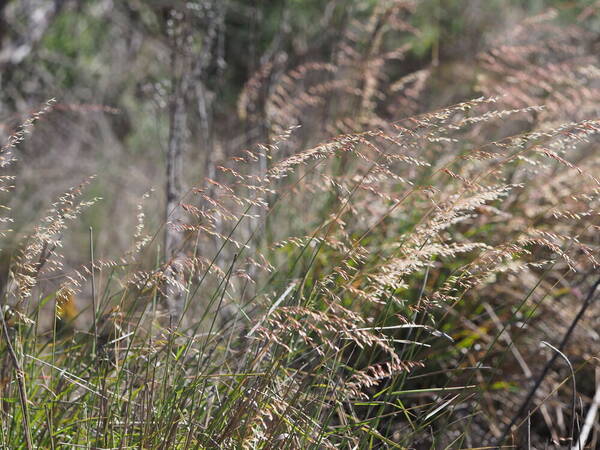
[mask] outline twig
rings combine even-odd
[[[500,438],[497,442],[497,446],[501,446],[505,441],[512,428],[523,414],[525,412],[538,389],[552,367],[558,358],[560,354],[555,352],[552,358],[547,362],[538,378],[534,384],[517,412],[513,417],[511,421],[505,428]],[[557,349],[561,351],[563,350],[570,338],[578,323],[584,315],[587,310],[592,303],[596,289],[600,284],[600,279],[599,277],[591,288],[580,310],[569,327]]]
[[[578,439],[577,444],[572,446],[570,450],[580,450],[584,448],[590,433],[596,423],[596,419],[598,411],[600,404],[600,369],[597,369],[597,386],[596,391],[589,409],[586,416],[584,424],[581,431]]]
[[[526,362],[513,341],[510,335],[505,329],[500,319],[496,314],[493,308],[488,302],[484,302],[483,305],[492,320],[500,332],[499,336],[506,342],[513,355],[521,367],[524,374],[528,380],[533,379],[533,374]],[[559,436],[553,425],[551,416],[546,405],[542,404],[540,408],[540,411],[552,436],[553,440],[557,442],[559,441]],[[529,414],[528,417],[528,433],[530,433],[530,425]]]
[[[575,374],[573,367],[567,356],[561,351],[547,342],[543,341],[541,343],[549,347],[556,352],[559,356],[563,358],[567,364],[570,370],[573,387],[572,403],[571,434],[570,436],[571,440],[574,440],[575,430],[576,412],[577,392]]]

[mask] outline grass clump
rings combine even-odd
[[[258,147],[219,169],[225,176],[190,190],[180,204],[187,217],[183,223],[167,223],[185,236],[186,258],[162,262],[155,232],[145,229],[142,205],[130,252],[113,260],[89,260],[72,273],[63,273],[58,252],[68,220],[75,220],[92,202],[82,198],[84,187],[73,189],[59,199],[25,243],[10,270],[10,283],[6,286],[3,328],[2,444],[11,448],[27,434],[36,446],[229,448],[376,446],[409,446],[419,442],[449,445],[503,435],[497,408],[515,409],[533,372],[529,367],[543,355],[530,354],[528,345],[548,322],[559,328],[569,323],[578,292],[584,292],[591,278],[579,275],[596,267],[594,205],[598,200],[598,182],[592,173],[569,162],[560,154],[579,152],[582,167],[596,167],[596,155],[583,151],[600,128],[598,122],[588,120],[502,138],[498,141],[478,142],[476,132],[509,115],[529,114],[538,109],[496,110],[493,99],[481,98],[370,130],[342,135],[307,150],[288,152],[292,129],[272,145]],[[88,331],[69,327],[69,301],[90,292],[94,299],[81,314],[93,318]],[[177,323],[170,321],[163,300],[167,288],[173,284],[185,294],[184,314]],[[54,303],[54,322],[41,331],[40,309]],[[169,264],[180,264],[184,285],[168,276]],[[61,281],[58,291],[48,291],[47,279],[57,276]],[[562,317],[545,318],[558,304],[564,304]],[[268,158],[271,166],[260,173],[260,159]],[[587,363],[584,355],[575,372],[584,373]],[[577,280],[577,287],[560,288],[567,280]]]
[[[584,47],[586,34],[571,28],[565,41],[556,36],[533,46],[527,37],[554,35],[544,16],[530,19],[477,55],[476,91],[485,95],[424,112],[427,79],[438,70],[437,63],[390,82],[385,66],[403,59],[412,47],[391,48],[395,31],[418,33],[401,20],[411,10],[400,3],[386,4],[343,34],[333,63],[306,62],[286,72],[267,62],[247,83],[237,104],[240,120],[257,126],[266,139],[213,163],[211,174],[183,193],[162,223],[157,224],[153,190],[142,196],[130,219],[115,217],[115,222],[132,223],[127,250],[117,255],[97,244],[93,227],[87,229],[83,215],[103,201],[88,194],[89,178],[59,197],[11,257],[2,288],[0,355],[0,446],[7,448],[452,448],[511,445],[576,444],[583,434],[587,405],[594,396],[597,303],[599,171],[597,110],[593,56],[570,54]],[[11,135],[2,150],[3,190],[9,198],[14,178],[8,171],[15,150],[38,119],[57,113],[51,101]],[[68,262],[61,254],[74,226],[86,228],[87,242],[73,240]],[[176,236],[176,251],[166,255],[161,236]]]

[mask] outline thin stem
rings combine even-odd
[[[28,409],[28,402],[25,384],[25,375],[20,366],[18,359],[11,342],[10,335],[4,316],[4,311],[0,311],[0,318],[2,321],[2,325],[3,333],[6,339],[8,352],[13,362],[15,369],[19,392],[19,399],[23,414],[23,423],[25,430],[25,435],[26,445],[28,450],[33,450]]]
[[[93,227],[89,226],[89,246],[90,250],[91,272],[91,291],[92,299],[93,321],[93,347],[92,354],[95,355],[96,353],[98,335],[97,324],[97,306],[96,301],[95,278],[95,267],[94,256],[93,233]]]

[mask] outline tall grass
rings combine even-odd
[[[271,139],[215,166],[215,176],[189,189],[178,202],[177,221],[168,220],[155,230],[147,227],[144,195],[138,207],[128,252],[101,260],[91,232],[78,267],[63,267],[60,249],[70,225],[99,200],[86,195],[86,181],[57,199],[14,257],[3,291],[0,385],[0,446],[10,448],[455,448],[508,444],[538,446],[547,438],[574,445],[585,415],[582,407],[593,395],[597,348],[595,288],[598,255],[599,159],[596,150],[600,121],[583,117],[562,123],[550,104],[510,104],[521,97],[506,88],[507,101],[489,95],[391,122],[377,114],[376,100],[383,88],[381,65],[399,55],[374,48],[371,55],[380,54],[360,83],[353,72],[350,47],[335,65],[307,65],[283,77],[264,105]],[[333,136],[311,146],[311,130],[299,126],[303,114],[318,106],[336,110],[335,120],[320,130]],[[166,227],[180,235],[181,257],[166,261],[159,239]],[[37,117],[36,113],[11,137],[2,151],[6,164]],[[181,320],[173,321],[164,299],[171,288],[184,293]],[[239,105],[241,112],[257,97],[260,74],[248,84]],[[498,53],[490,52],[484,59],[515,90],[509,68],[501,70]],[[336,73],[336,80],[310,87],[310,74],[323,70]],[[67,310],[74,297],[87,306],[76,319]],[[421,89],[417,87],[401,98],[416,109]],[[570,72],[593,79],[593,69],[584,67],[568,65]],[[376,25],[369,22],[375,48],[385,42]],[[587,78],[568,95],[585,100]],[[552,65],[545,88],[560,80],[560,69]],[[403,82],[419,84],[427,74],[422,72]],[[339,89],[356,97],[328,96]],[[569,364],[553,359],[553,351],[564,356]],[[308,87],[304,96],[296,95],[300,85]],[[519,71],[527,82],[536,75]],[[2,179],[9,191],[12,177]],[[350,117],[359,103],[360,116]],[[541,341],[553,341],[540,351]]]
[[[181,269],[186,273],[185,321],[167,324],[161,299],[171,279],[165,276],[170,260],[150,266],[143,254],[153,252],[159,230],[144,230],[142,206],[130,252],[113,261],[90,261],[71,274],[62,274],[58,250],[67,222],[91,205],[79,187],[62,196],[26,243],[11,269],[11,283],[5,288],[2,446],[21,447],[27,434],[38,447],[87,446],[107,448],[140,447],[351,447],[431,445],[453,445],[459,442],[485,442],[488,436],[499,436],[529,379],[535,379],[531,367],[542,355],[519,350],[541,332],[548,310],[561,311],[557,326],[568,322],[591,277],[580,275],[596,266],[594,211],[599,182],[588,169],[597,165],[595,153],[581,151],[580,169],[559,155],[566,151],[580,152],[600,129],[598,121],[585,121],[479,143],[463,137],[509,115],[530,114],[534,109],[497,111],[493,99],[481,98],[372,130],[338,136],[313,148],[281,157],[286,135],[275,145],[258,147],[220,169],[230,182],[213,182],[212,198],[201,188],[193,188],[179,205],[189,216],[185,224],[169,224],[185,235],[190,248]],[[93,273],[97,324],[88,331],[60,329],[60,295],[87,295]],[[57,302],[54,326],[45,334],[38,331],[39,305]],[[57,272],[63,281],[58,292],[43,292],[43,280]],[[263,156],[272,163],[262,177],[253,168]],[[559,376],[544,389],[557,389],[564,383]],[[585,358],[574,366],[579,373],[587,372]]]

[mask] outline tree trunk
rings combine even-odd
[[[169,114],[169,136],[167,152],[166,211],[165,253],[167,258],[167,268],[165,274],[167,278],[166,299],[169,312],[170,326],[176,326],[181,321],[184,307],[185,293],[183,234],[177,227],[184,223],[184,215],[179,203],[183,193],[183,158],[185,141],[187,136],[187,93],[190,82],[190,59],[185,49],[186,39],[186,33],[181,22],[173,26],[172,71],[173,69],[172,91]]]

